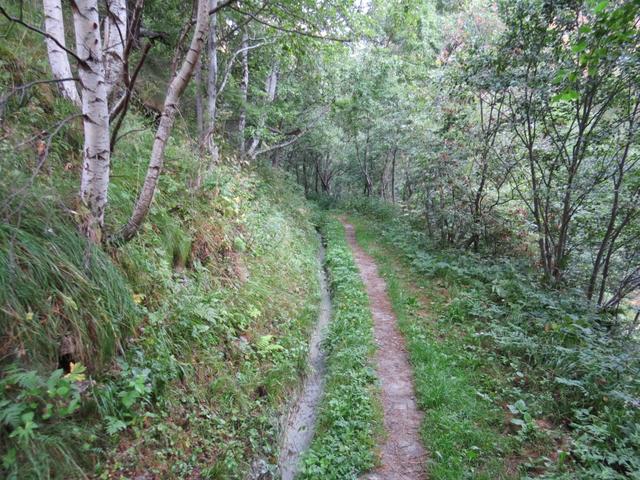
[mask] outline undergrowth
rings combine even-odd
[[[467,478],[491,480],[511,477],[501,460],[513,450],[513,442],[504,434],[503,412],[499,405],[487,400],[486,390],[494,391],[501,382],[500,374],[483,355],[478,357],[472,329],[467,330],[459,324],[454,325],[439,317],[446,309],[447,298],[442,289],[432,285],[410,271],[388,245],[380,243],[378,233],[370,223],[359,218],[352,218],[359,244],[373,255],[386,282],[387,289],[400,330],[405,338],[412,368],[418,405],[425,413],[421,431],[423,443],[430,453],[428,464],[429,478],[453,480]]]
[[[139,234],[126,245],[103,250],[89,245],[77,232],[78,215],[77,192],[81,165],[82,127],[75,119],[61,126],[56,123],[74,113],[73,107],[57,97],[51,85],[39,84],[4,104],[0,131],[0,477],[9,479],[52,478],[134,478],[142,474],[165,478],[242,478],[254,469],[275,471],[281,412],[305,367],[308,332],[317,314],[318,296],[315,231],[311,222],[312,214],[299,187],[281,174],[265,169],[219,164],[197,190],[193,185],[200,164],[185,124],[179,121],[167,146],[164,169],[149,217]],[[128,115],[113,156],[106,229],[114,232],[127,218],[144,177],[153,139],[153,122],[135,110]],[[7,31],[0,46],[0,86],[3,90],[48,76],[42,42],[19,28]],[[39,157],[54,131],[45,163]]]
[[[495,414],[501,410],[506,432],[520,443],[520,452],[504,457],[505,463],[519,468],[520,475],[541,478],[619,479],[640,477],[640,354],[637,341],[629,337],[610,314],[600,314],[582,300],[581,294],[568,288],[551,290],[539,283],[535,270],[516,258],[483,258],[474,254],[434,249],[417,227],[418,221],[405,218],[389,208],[364,207],[359,210],[374,221],[366,227],[408,266],[434,296],[433,313],[435,324],[425,328],[441,333],[440,346],[427,337],[425,344],[416,346],[412,331],[426,327],[422,319],[413,319],[405,326],[415,358],[418,393],[425,390],[423,383],[440,378],[452,369],[479,373],[468,380],[478,386],[476,401],[468,403],[471,418],[486,405],[489,423],[497,427]],[[434,400],[448,400],[459,383],[465,379],[456,377],[442,380],[443,389]],[[440,402],[424,397],[421,401],[429,416]],[[509,450],[479,449],[485,463],[493,453],[505,455]],[[451,346],[459,352],[442,363],[440,355]],[[445,460],[432,451],[434,464],[442,463],[440,471],[447,472]],[[472,422],[469,426],[471,439],[482,427]],[[415,302],[409,296],[403,303]],[[426,441],[433,437],[425,432]]]
[[[312,444],[303,457],[302,479],[356,479],[359,474],[372,468],[375,463],[375,440],[379,431],[381,418],[380,409],[376,402],[376,375],[371,359],[374,349],[372,318],[369,308],[368,298],[346,239],[342,225],[335,218],[326,218],[321,227],[326,244],[326,263],[332,295],[332,318],[324,346],[327,356],[327,368],[325,390],[319,409],[316,431]]]

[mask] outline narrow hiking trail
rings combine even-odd
[[[292,407],[285,421],[281,452],[278,463],[282,480],[293,480],[299,471],[301,456],[307,449],[312,441],[316,422],[318,406],[323,394],[325,378],[325,353],[321,345],[331,318],[331,302],[327,278],[324,267],[325,248],[320,240],[318,277],[321,297],[319,314],[318,319],[309,342],[308,364],[310,369],[299,396]]]
[[[381,386],[381,397],[384,419],[385,437],[381,446],[381,465],[377,470],[362,477],[371,480],[417,480],[426,478],[426,464],[427,454],[421,442],[419,433],[423,414],[418,409],[412,379],[412,370],[409,363],[404,339],[398,329],[395,316],[386,289],[386,283],[379,274],[375,261],[357,244],[354,226],[340,218],[345,228],[347,240],[353,252],[356,263],[369,297],[374,324],[374,334],[377,346],[376,359],[377,371]]]

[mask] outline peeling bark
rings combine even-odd
[[[79,66],[79,74],[82,97],[82,107],[84,130],[83,166],[81,179],[80,198],[87,211],[83,213],[80,225],[82,233],[95,243],[101,243],[109,180],[110,162],[109,129],[109,114],[105,84],[105,77],[102,46],[99,28],[100,23],[97,0],[72,1],[77,55],[82,61]]]

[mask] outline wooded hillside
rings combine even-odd
[[[310,439],[289,461],[297,478],[420,478],[637,478],[640,464],[640,0],[325,0],[6,0],[0,4],[0,476],[8,478],[280,478],[288,420],[310,388],[319,388],[309,419]],[[404,397],[390,401],[387,361],[409,372]],[[388,443],[409,427],[415,457],[394,457]],[[331,294],[332,314],[327,331],[312,333],[325,294]],[[389,424],[393,403],[410,405],[412,425]],[[313,372],[307,364],[311,339],[322,338]],[[394,469],[404,462],[419,465],[409,473]],[[320,243],[326,246],[326,263],[318,264]],[[384,344],[381,331],[400,342]]]

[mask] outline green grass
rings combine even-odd
[[[275,472],[281,415],[305,368],[308,334],[318,312],[317,241],[312,211],[294,181],[270,170],[220,164],[197,192],[189,187],[201,162],[192,148],[189,126],[179,121],[167,146],[165,165],[149,216],[139,235],[126,245],[106,250],[88,246],[77,232],[77,193],[82,146],[82,125],[74,121],[63,127],[54,138],[45,167],[32,179],[32,172],[37,163],[35,132],[52,131],[52,125],[75,112],[73,107],[58,98],[52,85],[39,85],[6,105],[0,148],[0,334],[0,478],[133,478],[144,471],[161,478],[245,478],[255,460],[262,460]],[[144,177],[154,134],[150,121],[132,110],[121,132],[135,131],[118,143],[113,159],[106,222],[111,233],[126,221]],[[10,28],[0,44],[0,90],[50,76],[41,39],[19,28]],[[73,337],[76,375],[64,378],[57,364],[63,337]],[[25,12],[25,20],[37,25],[41,20],[40,9]]]
[[[335,218],[327,218],[321,227],[326,244],[326,266],[329,276],[332,298],[332,317],[325,344],[327,352],[327,372],[325,390],[318,414],[317,428],[311,447],[303,457],[303,469],[300,475],[301,479],[354,479],[375,465],[375,452],[376,438],[380,431],[381,415],[377,400],[376,376],[371,357],[374,351],[372,320],[366,292],[345,237],[342,225]]]
[[[416,373],[422,369],[421,362],[435,366],[427,371],[437,382],[417,380],[418,397],[427,410],[427,420],[435,422],[425,430],[425,441],[433,452],[449,452],[449,457],[432,456],[431,474],[453,479],[461,473],[477,478],[500,478],[501,469],[515,476],[562,479],[612,479],[635,478],[640,470],[640,411],[635,406],[640,395],[640,352],[637,341],[616,327],[618,320],[591,307],[581,293],[568,288],[552,289],[540,283],[537,271],[519,257],[497,257],[437,249],[420,229],[420,220],[385,207],[355,202],[350,203],[361,215],[358,220],[360,240],[376,255],[389,282],[391,296],[408,339]]]
[[[499,382],[499,378],[487,376],[487,365],[478,357],[470,354],[469,348],[477,343],[468,332],[457,326],[453,326],[442,317],[446,298],[430,283],[412,273],[389,247],[379,242],[379,236],[366,221],[355,219],[357,240],[364,249],[374,256],[387,283],[387,288],[400,329],[406,340],[413,372],[419,407],[426,413],[422,429],[422,438],[430,456],[428,467],[430,479],[493,479],[510,478],[505,471],[503,457],[512,451],[514,443],[502,434],[504,415],[500,408],[486,400],[484,383]]]

